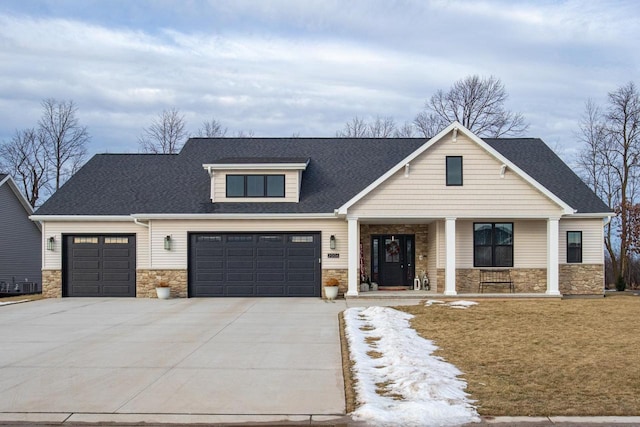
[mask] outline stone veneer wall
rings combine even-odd
[[[546,268],[542,269],[530,268],[510,268],[511,278],[514,283],[515,293],[542,293],[546,292],[546,278],[547,272]],[[479,293],[479,283],[480,269],[457,269],[456,274],[456,290],[460,293]],[[485,292],[492,293],[510,293],[509,286],[498,286],[485,287]]]
[[[603,294],[604,290],[604,264],[560,264],[559,273],[559,286],[561,294]]]
[[[324,285],[326,282],[326,280],[333,277],[338,279],[339,283],[339,288],[338,297],[343,297],[348,289],[348,269],[322,269],[322,298],[326,298],[324,291]]]
[[[187,298],[187,287],[188,275],[187,270],[136,270],[136,296],[142,298],[157,298],[155,287],[161,283],[165,283],[169,285],[171,289],[171,298]]]
[[[562,295],[602,294],[604,287],[604,264],[559,264],[559,290]],[[547,268],[511,268],[511,275],[515,288],[515,293],[545,293],[547,289]],[[461,293],[477,293],[479,282],[479,269],[456,269],[456,292]],[[445,269],[437,269],[438,293],[444,293]],[[491,291],[486,291],[493,293],[510,292],[507,286],[493,286]]]
[[[415,235],[415,273],[419,278],[423,271],[428,272],[427,256],[428,256],[428,224],[410,224],[406,225],[400,224],[360,224],[360,237],[364,254],[364,258],[366,274],[373,280],[371,276],[371,235],[397,235],[401,234],[410,235]],[[419,260],[419,255],[423,255],[423,259]]]
[[[42,270],[42,293],[43,297],[48,298],[58,298],[62,297],[62,270]]]

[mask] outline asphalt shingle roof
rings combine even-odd
[[[122,215],[148,213],[330,213],[350,199],[423,144],[424,138],[396,138],[390,139],[344,138],[193,138],[186,143],[180,154],[170,155],[147,154],[100,154],[95,156],[48,200],[37,210],[36,215]],[[300,203],[246,203],[240,202],[210,203],[210,177],[201,165],[242,160],[277,159],[303,163],[310,159],[303,176]],[[610,211],[573,172],[539,139],[484,139],[488,144],[504,155],[547,188],[580,212],[605,212]]]

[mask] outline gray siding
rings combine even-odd
[[[7,182],[0,187],[0,280],[11,283],[14,277],[17,282],[26,280],[41,284],[41,233],[37,225],[28,218],[29,215],[15,195]]]

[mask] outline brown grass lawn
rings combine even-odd
[[[468,384],[468,391],[475,400],[481,415],[541,416],[558,415],[640,415],[640,296],[596,299],[544,300],[480,300],[478,305],[465,310],[439,306],[422,306],[400,307],[405,311],[415,315],[412,325],[420,335],[435,342],[440,348],[438,354],[463,371]]]
[[[43,298],[42,294],[30,294],[26,295],[22,295],[6,297],[0,297],[0,302],[16,301],[23,300],[32,300],[30,301],[43,299]]]

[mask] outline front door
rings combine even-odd
[[[372,247],[377,253],[372,254],[373,263],[372,270],[377,270],[377,278],[379,286],[411,286],[415,275],[414,256],[414,235],[382,235],[380,236],[372,236],[373,241]],[[377,262],[373,259],[377,257]]]

